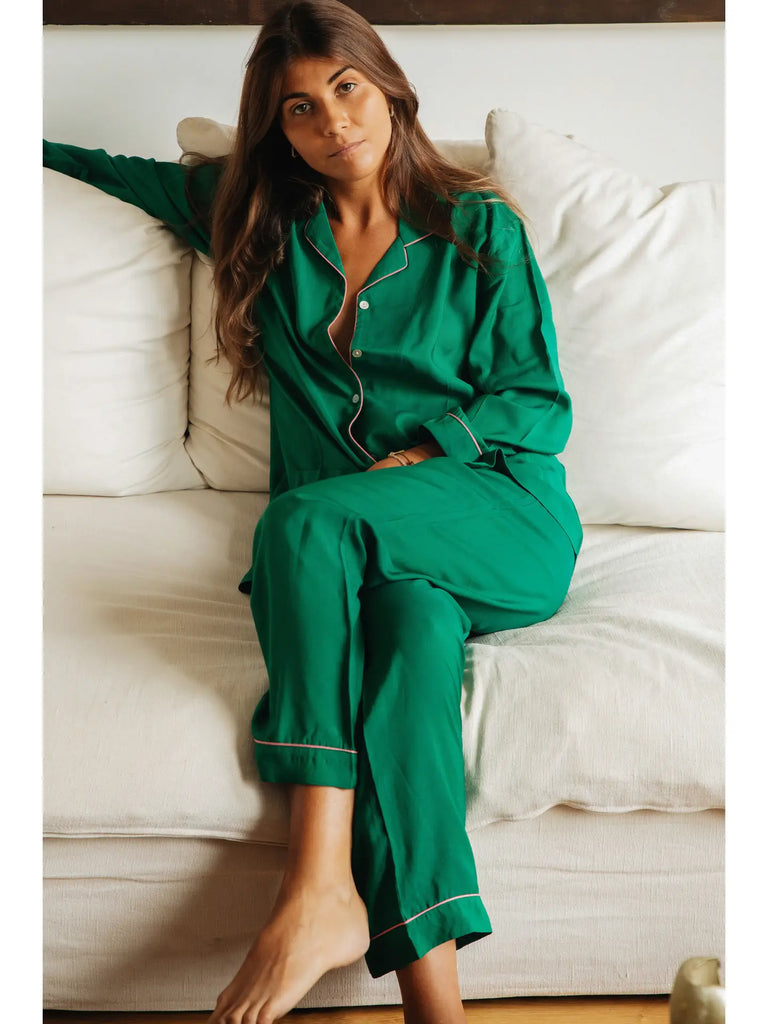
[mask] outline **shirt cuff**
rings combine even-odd
[[[418,428],[417,437],[417,443],[428,440],[430,435],[440,446],[447,456],[455,458],[460,461],[467,462],[476,460],[484,451],[481,440],[472,432],[464,417],[461,408],[457,407],[454,411],[427,421]]]

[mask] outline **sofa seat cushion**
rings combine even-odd
[[[253,758],[249,719],[268,682],[248,604],[236,585],[249,558],[253,528],[267,501],[267,495],[203,490],[122,497],[50,496],[45,499],[45,833],[50,836],[199,836],[286,843],[288,787],[260,783]],[[531,627],[469,638],[462,705],[467,779],[467,825],[470,830],[497,820],[533,817],[557,803],[598,811],[625,811],[637,808],[677,811],[723,806],[722,648],[723,534],[607,525],[588,527],[569,596],[555,617]]]

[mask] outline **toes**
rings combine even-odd
[[[207,1024],[256,1024],[258,1010],[253,1010],[248,1007],[228,1004],[224,1004],[222,1007],[218,1008],[214,1015]]]
[[[267,1002],[259,1009],[257,1016],[253,1018],[253,1024],[275,1024],[283,1014],[276,1013],[274,1005]]]
[[[244,1019],[242,1010],[234,1009],[223,1012],[222,1017],[216,1019],[216,1024],[228,1024],[243,1024]]]

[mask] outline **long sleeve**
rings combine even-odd
[[[102,149],[90,149],[43,140],[43,162],[44,166],[81,180],[123,201],[136,206],[165,223],[170,230],[202,253],[210,254],[210,232],[200,218],[199,210],[207,211],[222,167],[216,164],[207,164],[193,168],[174,162],[134,156],[110,155]],[[187,194],[187,179],[191,200]]]
[[[522,450],[551,456],[564,450],[572,425],[571,401],[563,385],[558,363],[555,332],[547,290],[521,221],[507,206],[494,205],[488,219],[493,226],[483,248],[501,261],[490,274],[479,271],[476,318],[467,358],[468,381],[475,389],[476,397],[467,404],[454,407],[442,415],[423,422],[418,431],[420,442],[432,436],[449,456],[468,462],[495,448],[510,456]]]

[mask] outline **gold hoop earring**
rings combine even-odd
[[[293,158],[296,158],[297,155],[293,146],[291,146],[291,154]]]
[[[393,117],[394,115],[394,109],[390,105],[389,112],[390,117]]]

